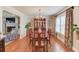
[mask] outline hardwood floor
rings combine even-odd
[[[55,52],[73,52],[73,50],[67,47],[66,46],[63,42],[58,39],[54,37],[50,38],[52,39],[51,44],[52,42],[52,49],[53,47],[52,51]]]
[[[19,39],[14,41],[10,44],[9,44],[5,47],[5,51],[8,52],[23,52],[28,51],[26,52],[32,51],[29,45],[29,42],[27,41],[29,41],[27,37],[22,38],[24,39]],[[26,40],[26,38],[27,38],[27,39]]]
[[[24,37],[23,39],[19,39],[14,41],[10,44],[8,44],[5,48],[5,52],[32,52],[32,48],[30,44],[29,46],[29,41],[28,37]],[[51,44],[52,42],[51,47],[49,44],[48,49],[48,51],[51,52],[71,52],[72,50],[68,48],[63,44],[65,43],[63,43],[59,40],[54,37],[51,38]]]

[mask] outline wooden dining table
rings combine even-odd
[[[32,43],[32,51],[34,51],[34,52],[47,52],[48,51],[48,43],[50,43],[50,40],[48,39],[49,38],[48,36],[47,33],[42,33],[42,32],[34,33],[32,34],[32,37],[31,37],[31,43]],[[35,35],[35,34],[37,34]],[[36,36],[36,37],[35,37]]]

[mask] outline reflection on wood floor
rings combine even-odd
[[[29,41],[28,37],[24,37],[26,38],[16,40],[14,41],[10,44],[9,44],[5,47],[5,51],[8,52],[32,52],[32,47],[29,43]],[[51,43],[53,44],[49,45],[48,46],[48,51],[51,52],[69,52],[67,51],[71,52],[72,50],[68,48],[59,40],[53,37],[51,39]]]

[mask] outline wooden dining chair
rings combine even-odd
[[[50,46],[51,44],[51,42],[50,42],[52,34],[50,33],[52,33],[51,29],[48,29],[47,34],[48,39]]]
[[[34,37],[32,39],[32,47],[33,49],[31,50],[35,52],[36,50],[36,46],[39,46],[39,34],[38,33],[34,33]]]
[[[33,32],[31,27],[29,30],[29,44],[31,44],[33,36]]]
[[[39,46],[43,49],[43,52],[47,52],[48,50],[48,41],[45,33],[41,32],[43,33],[40,33],[40,42],[39,40],[40,44]]]

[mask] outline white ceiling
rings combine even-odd
[[[43,15],[47,16],[50,15],[54,15],[58,12],[65,8],[67,6],[13,6],[14,8],[27,15],[29,15],[34,16],[35,14],[35,16],[38,15],[39,15],[39,9],[41,9],[40,14]]]

